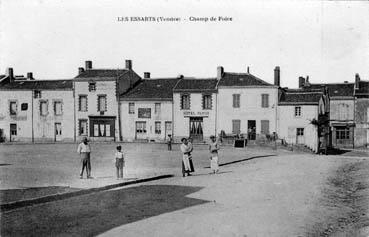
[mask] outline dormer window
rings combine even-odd
[[[41,98],[41,91],[39,90],[35,90],[34,93],[34,98],[36,99]]]
[[[89,85],[88,85],[90,93],[92,91],[96,91],[96,82],[89,82]]]

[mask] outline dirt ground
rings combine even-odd
[[[1,213],[1,236],[176,236],[333,236],[369,236],[369,160],[365,155],[349,154],[337,156],[322,156],[310,154],[297,154],[292,152],[278,151],[272,156],[265,154],[274,152],[255,148],[254,155],[246,158],[244,150],[223,149],[222,154],[224,163],[219,174],[211,175],[207,159],[197,162],[197,170],[194,176],[183,178],[178,176],[167,179],[154,181],[143,184],[130,186],[17,209]],[[179,169],[167,167],[167,171],[179,171]],[[147,152],[158,157],[154,149]],[[164,157],[157,165],[166,162]],[[7,159],[4,163],[10,163]]]

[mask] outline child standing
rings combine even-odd
[[[219,170],[218,159],[218,155],[219,145],[216,140],[215,137],[216,136],[210,136],[211,141],[209,145],[209,149],[211,157],[210,159],[211,161],[210,163],[211,169],[214,174],[218,172]]]
[[[122,151],[121,151],[122,149],[120,145],[116,147],[116,151],[117,150],[115,154],[116,161],[115,162],[117,178],[118,180],[119,178],[123,179],[123,169],[125,161],[124,160],[124,155]]]
[[[171,151],[172,149],[172,142],[173,140],[170,133],[168,136],[167,143],[168,147],[168,151]]]

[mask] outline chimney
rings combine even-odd
[[[92,61],[85,61],[85,70],[93,69],[92,68]]]
[[[27,75],[27,79],[32,80],[34,80],[33,75],[33,73],[32,72],[28,72]]]
[[[14,81],[14,77],[13,68],[8,68],[7,71],[8,71],[7,74],[9,78],[9,81],[12,82]]]
[[[84,68],[83,67],[79,67],[78,70],[78,75],[84,72]]]
[[[183,74],[179,74],[177,77],[177,79],[183,79],[184,77],[184,75]]]
[[[132,61],[130,60],[125,60],[125,66],[126,64],[125,68],[129,70],[132,70]]]
[[[360,79],[360,77],[358,73],[356,73],[355,76],[355,89],[359,89]]]
[[[304,78],[300,76],[299,79],[298,83],[299,82],[298,86],[299,84],[299,88],[302,88],[305,84],[305,79]]]
[[[248,75],[250,72],[250,70],[248,69],[250,69],[248,65],[247,70]]]
[[[276,66],[274,70],[274,85],[279,86],[280,86],[280,67],[278,66]]]
[[[309,77],[310,76],[306,76],[305,86],[310,86]]]
[[[150,77],[150,72],[144,72],[144,79],[149,79]]]
[[[224,72],[224,68],[222,66],[218,66],[217,69],[217,80],[220,80],[221,79]]]

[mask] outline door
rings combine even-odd
[[[251,140],[256,140],[256,121],[254,120],[248,120],[248,139]]]
[[[17,125],[15,124],[10,124],[10,141],[15,141],[17,137]]]
[[[55,141],[61,141],[62,139],[62,128],[61,123],[55,123]]]
[[[140,121],[136,122],[136,139],[147,139],[147,135],[146,122],[145,122]]]
[[[203,139],[203,118],[201,117],[190,117],[190,128],[189,126],[190,132],[189,131],[190,137],[192,137],[194,141],[202,141]]]
[[[172,135],[172,122],[168,121],[166,121],[165,124],[165,139],[168,139],[168,135]]]
[[[306,143],[304,141],[304,128],[297,128],[296,131],[296,144],[302,144]]]
[[[240,133],[240,125],[241,121],[239,120],[232,120],[232,133],[235,134],[239,135]]]

